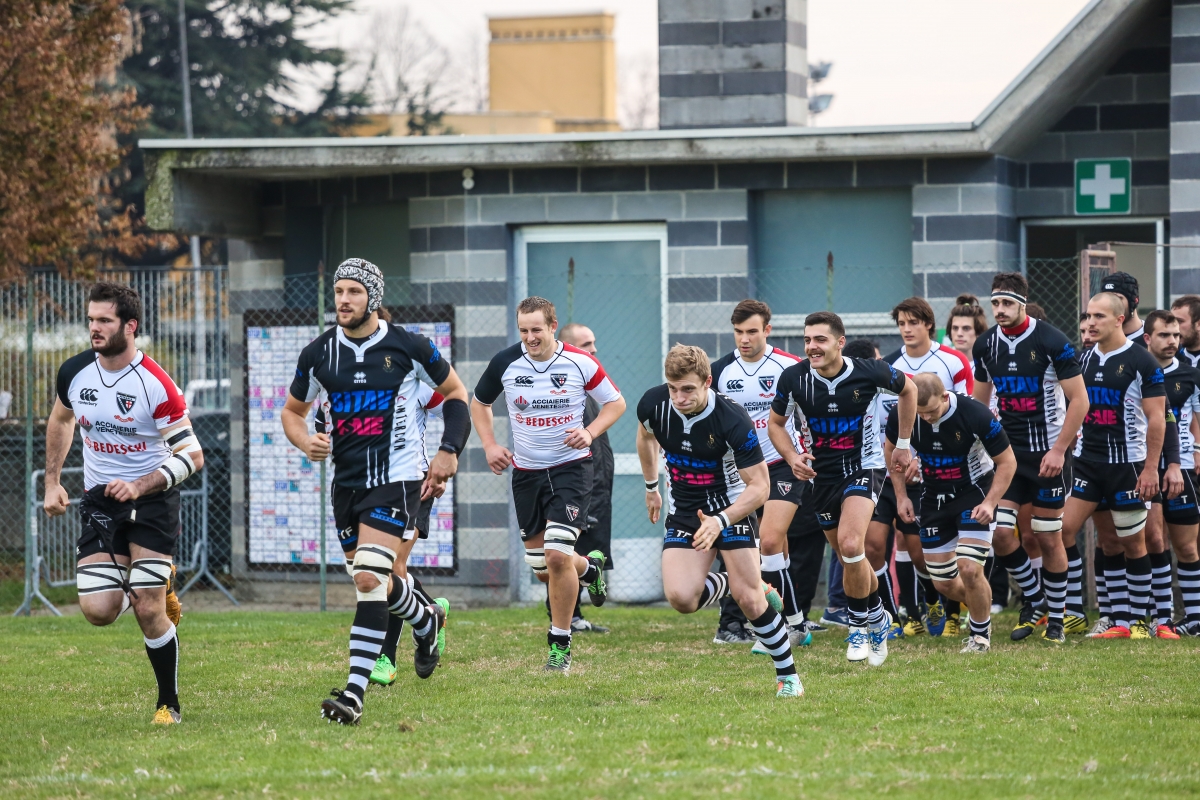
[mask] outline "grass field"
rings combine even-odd
[[[447,656],[432,679],[418,682],[402,648],[402,677],[390,688],[371,687],[361,728],[339,728],[318,720],[318,704],[330,687],[344,685],[349,614],[189,613],[181,623],[183,726],[152,730],[153,680],[136,625],[127,617],[108,629],[92,629],[81,617],[0,620],[0,674],[6,723],[0,728],[0,795],[18,797],[611,797],[663,796],[862,797],[875,795],[937,797],[1166,797],[1200,793],[1200,715],[1197,710],[1200,641],[1096,642],[1074,637],[1058,650],[1040,641],[1011,644],[1007,614],[990,656],[963,657],[957,639],[898,642],[880,670],[846,663],[840,634],[823,633],[797,658],[807,695],[799,700],[776,700],[770,660],[710,642],[716,616],[711,612],[684,617],[664,609],[604,609],[591,615],[614,629],[608,636],[577,637],[571,676],[544,675],[545,620],[537,609],[451,613]]]

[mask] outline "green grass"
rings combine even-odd
[[[1059,649],[1040,641],[1010,644],[1006,614],[990,656],[961,656],[957,639],[898,642],[880,670],[846,663],[840,634],[824,633],[797,658],[807,694],[799,700],[776,700],[770,662],[739,647],[710,645],[715,614],[683,616],[665,609],[605,609],[588,615],[613,627],[610,636],[577,636],[571,676],[544,675],[545,619],[539,609],[451,613],[447,658],[430,681],[418,681],[402,648],[400,680],[390,688],[371,687],[361,728],[339,728],[318,720],[318,706],[330,687],[344,685],[349,614],[187,613],[181,626],[183,726],[151,729],[155,693],[140,635],[129,617],[107,629],[93,629],[80,618],[0,619],[0,680],[6,722],[0,729],[0,795],[19,797],[410,797],[848,796],[981,797],[1164,797],[1200,793],[1200,727],[1196,701],[1200,641],[1095,642],[1076,637]]]

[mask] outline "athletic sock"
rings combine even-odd
[[[1156,612],[1154,616],[1157,625],[1170,625],[1173,619],[1173,603],[1171,557],[1170,552],[1149,553],[1152,570],[1152,577],[1151,582],[1154,601],[1152,605]]]
[[[570,649],[572,636],[570,630],[561,629],[551,626],[548,632],[547,637],[548,646],[556,644],[563,648]]]
[[[1108,562],[1108,557],[1100,547],[1096,547],[1093,560],[1093,569],[1096,587],[1096,599],[1099,616],[1111,617],[1112,611],[1107,590],[1106,569]]]
[[[1081,617],[1085,616],[1082,582],[1083,570],[1083,564],[1081,555],[1077,546],[1073,545],[1065,549],[1068,561],[1067,580],[1066,613]]]
[[[1024,548],[1019,545],[1016,550],[1006,555],[997,554],[996,559],[1013,578],[1021,589],[1024,602],[1036,605],[1045,604],[1045,595],[1038,579],[1033,570],[1031,562]]]
[[[1153,611],[1151,588],[1152,565],[1149,555],[1138,558],[1126,558],[1126,568],[1130,601],[1132,622],[1146,619]]]
[[[782,596],[785,620],[789,626],[794,627],[800,626],[805,620],[805,613],[799,606],[798,600],[791,571],[791,560],[789,555],[785,560],[785,568],[783,573],[784,583]]]
[[[1030,559],[1031,567],[1036,578],[1041,582],[1043,578],[1042,574],[1043,570],[1043,558],[1041,557]]]
[[[786,622],[780,614],[769,606],[759,618],[749,621],[759,640],[771,655],[775,666],[777,677],[796,674],[796,670],[790,644]]]
[[[990,614],[987,619],[982,622],[978,622],[968,614],[969,626],[970,635],[977,635],[985,638],[990,639],[990,629],[991,619]]]
[[[934,582],[928,573],[917,570],[916,575],[921,589],[920,593],[928,606],[940,602],[940,596],[936,589]]]
[[[1178,562],[1177,567],[1177,574],[1186,620],[1190,622],[1200,620],[1200,561],[1194,562]]]
[[[698,608],[708,607],[724,598],[728,593],[728,578],[726,574],[710,572],[706,577],[704,586],[699,601]]]
[[[1054,572],[1043,568],[1041,576],[1042,583],[1047,600],[1049,620],[1062,623],[1065,610],[1065,602],[1067,578],[1067,572]]]
[[[168,629],[162,636],[152,639],[144,637],[146,651],[154,672],[158,688],[158,699],[156,707],[166,706],[178,712],[180,708],[177,691],[177,680],[179,645],[176,628],[170,621]]]
[[[1106,585],[1112,614],[1111,618],[1115,625],[1130,628],[1130,607],[1126,568],[1126,560],[1123,554],[1108,556],[1105,571]]]
[[[397,652],[398,642],[403,630],[404,624],[404,620],[400,617],[389,613],[387,631],[381,649],[381,655],[387,656],[395,666],[397,662]]]
[[[895,559],[897,579],[899,586],[899,601],[911,621],[919,619],[919,608],[916,598],[916,572],[908,551],[897,551]]]
[[[579,577],[580,586],[585,587],[589,585],[596,580],[600,572],[599,567],[588,558],[588,565],[584,572]]]
[[[785,619],[789,620],[797,616],[799,612],[796,606],[795,592],[788,569],[788,558],[782,553],[766,555],[761,557],[760,576],[762,580],[772,586],[779,594],[783,603],[783,612]]]
[[[866,627],[868,624],[869,604],[868,597],[858,598],[847,596],[847,609],[849,625],[853,627]]]
[[[420,581],[410,573],[406,578],[407,583],[417,596],[422,605],[432,605],[434,601],[433,597],[425,591]]]
[[[387,601],[366,601],[360,600],[357,604],[355,616],[351,628],[349,646],[350,660],[350,671],[345,692],[356,697],[361,708],[369,676],[379,655],[387,631],[389,611]],[[393,581],[393,585],[407,585],[401,581]]]
[[[412,625],[415,636],[419,638],[427,635],[432,627],[433,617],[426,604],[422,602],[407,580],[400,579],[394,575],[387,598],[386,607],[392,615],[408,621]]]
[[[896,605],[889,567],[886,563],[882,568],[875,573],[879,583],[877,593],[882,603],[882,608],[888,612],[891,616],[893,621],[899,621],[900,617],[899,611]]]

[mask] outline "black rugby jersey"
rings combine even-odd
[[[450,373],[450,365],[431,340],[381,320],[375,333],[362,340],[349,339],[339,325],[324,332],[302,350],[289,394],[305,403],[321,397],[321,419],[331,436],[335,484],[350,488],[369,488],[389,483],[424,479],[425,465],[424,444],[420,417],[426,413],[421,404],[419,384],[435,387],[445,382]]]
[[[1177,356],[1182,363],[1186,363],[1195,368],[1200,368],[1200,352],[1193,352],[1182,348],[1178,351]]]
[[[1136,330],[1126,334],[1127,338],[1143,348],[1148,350],[1148,344],[1145,340],[1145,327],[1143,322]]]
[[[663,384],[647,391],[640,400],[637,410],[638,421],[658,440],[667,468],[667,509],[669,514],[695,517],[696,511],[702,510],[709,515],[722,511],[736,501],[746,486],[738,471],[763,462],[764,458],[752,421],[746,411],[732,399],[709,389],[707,405],[700,413],[690,417],[684,416],[672,406],[667,385]]]
[[[976,380],[992,382],[1001,421],[1014,449],[1038,453],[1047,451],[1054,447],[1065,419],[1066,403],[1060,382],[1080,374],[1080,366],[1074,348],[1063,333],[1045,322],[1028,317],[1026,330],[1014,336],[1007,336],[999,326],[994,326],[976,340],[973,349]]]
[[[991,458],[1005,451],[1010,443],[1001,423],[995,419],[988,407],[969,397],[950,392],[948,396],[949,407],[937,423],[931,425],[918,415],[911,438],[911,447],[919,457],[925,492],[931,494],[960,494],[973,485],[987,491],[994,465]],[[892,411],[887,422],[885,434],[894,445],[898,437],[898,412]]]
[[[815,483],[836,482],[862,469],[885,468],[881,444],[880,430],[885,421],[877,413],[876,396],[882,393],[900,394],[906,382],[904,374],[881,360],[871,359],[843,358],[843,368],[833,380],[823,377],[806,361],[789,367],[782,373],[772,408],[775,413],[785,416],[793,403],[800,413],[809,438],[807,450],[815,456],[811,466],[816,472]]]
[[[1118,464],[1144,461],[1146,457],[1147,420],[1141,404],[1142,398],[1165,397],[1164,376],[1161,368],[1147,350],[1136,346],[1132,340],[1127,340],[1123,346],[1108,353],[1103,353],[1095,346],[1084,353],[1081,365],[1090,405],[1082,426],[1082,435],[1076,445],[1075,455],[1091,462]]]
[[[1191,432],[1191,421],[1200,410],[1200,371],[1188,365],[1177,357],[1172,363],[1163,369],[1168,410],[1172,413],[1177,422],[1180,447],[1180,469],[1193,470],[1195,462],[1193,452],[1194,438]]]
[[[750,416],[756,430],[760,432],[760,446],[769,465],[783,460],[766,433],[770,410],[779,378],[787,367],[802,362],[800,358],[777,348],[768,347],[759,361],[752,363],[745,362],[737,349],[714,362],[711,368],[714,388],[742,406]],[[802,453],[804,446],[796,431],[794,415],[787,415],[786,431]]]

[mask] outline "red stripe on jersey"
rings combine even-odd
[[[786,351],[784,351],[779,348],[775,347],[773,350],[773,354],[779,355],[788,358],[792,359],[797,362],[804,361],[801,357],[797,356]]]
[[[612,380],[607,375],[603,367],[597,359],[591,354],[586,351],[564,342],[563,344],[564,352],[568,351],[586,356],[594,362],[597,368],[596,372],[592,377],[585,385],[585,390],[590,391],[600,384],[604,379],[608,378],[613,387],[619,392],[620,390]]]
[[[445,399],[441,394],[435,391],[426,405],[425,408],[430,409],[438,407]]]
[[[154,419],[159,420],[167,418],[170,424],[174,424],[187,415],[187,409],[184,397],[168,374],[152,359],[144,353],[140,366],[144,367],[162,386],[168,399],[157,406],[152,415]]]
[[[956,357],[961,364],[961,368],[954,374],[953,379],[955,384],[961,381],[965,382],[966,391],[967,395],[972,393],[974,383],[972,370],[965,356],[955,348],[946,346],[940,346],[941,350]]]

